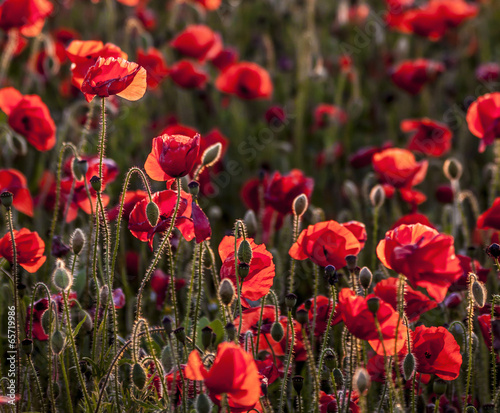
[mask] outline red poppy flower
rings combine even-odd
[[[66,47],[71,40],[78,38],[78,33],[70,29],[61,28],[56,30],[52,33],[51,40],[55,43],[55,48],[45,48],[39,51],[35,60],[34,68],[44,79],[48,79],[54,72],[51,72],[53,65],[61,65],[67,60]]]
[[[169,290],[169,285],[171,280],[171,276],[166,274],[160,269],[156,269],[153,273],[151,280],[151,287],[156,295],[156,306],[157,310],[162,310],[163,306],[167,293]],[[179,290],[186,285],[186,281],[183,279],[179,279],[174,277],[175,285],[175,289]]]
[[[424,86],[426,84],[435,80],[437,76],[443,72],[445,68],[442,63],[423,59],[418,59],[413,61],[407,60],[400,63],[391,69],[391,79],[395,85],[413,95],[418,94]]]
[[[241,295],[246,299],[254,301],[260,299],[268,293],[273,284],[275,273],[275,266],[272,254],[268,252],[264,244],[256,244],[252,238],[247,238],[252,250],[253,256],[250,265],[249,274],[246,276],[241,285]],[[233,236],[225,236],[219,245],[218,249],[222,264],[220,271],[220,275],[221,279],[228,278],[232,281],[234,285],[237,285],[235,277],[235,240]],[[241,243],[242,238],[237,240],[237,249]]]
[[[339,406],[336,398],[334,394],[328,394],[321,390],[320,393],[319,403],[320,405],[320,413],[338,412]],[[349,413],[358,413],[361,411],[358,405],[359,399],[359,395],[353,391],[350,399],[349,408]],[[348,397],[348,390],[347,395]]]
[[[169,71],[163,55],[159,50],[151,46],[146,52],[141,48],[138,49],[137,54],[137,64],[145,69],[147,73],[147,85],[151,88],[156,88],[163,79],[168,75]]]
[[[350,255],[357,255],[361,249],[361,245],[357,238],[349,229],[335,221],[331,220],[311,225],[302,231],[297,240],[292,246],[289,251],[289,255],[293,258],[299,260],[310,259],[316,264],[323,267],[328,265],[332,265],[338,269],[346,266],[345,256]]]
[[[339,294],[339,308],[346,327],[352,335],[360,339],[368,341],[378,355],[384,355],[384,348],[387,355],[393,355],[404,347],[406,343],[406,328],[400,319],[399,315],[390,304],[380,300],[380,306],[377,312],[377,317],[383,337],[383,342],[380,342],[374,316],[368,308],[367,300],[376,296],[371,294],[366,297],[357,296],[354,291],[344,287]],[[399,322],[397,341],[396,344],[396,328]]]
[[[212,30],[211,28],[205,25],[188,25],[186,29],[179,34],[171,41],[170,45],[184,55],[201,61],[210,60],[216,56],[222,49],[222,41],[220,35]]]
[[[51,2],[47,0],[5,0],[0,6],[0,27],[5,31],[12,29],[19,29],[22,35],[29,37],[35,37],[42,31],[45,20],[53,11],[53,6]]]
[[[491,229],[500,230],[500,197],[496,198],[492,206],[482,214],[479,217],[477,221],[477,229]]]
[[[442,302],[451,284],[457,280],[462,273],[459,260],[456,256],[453,244],[454,240],[452,236],[441,234],[436,230],[421,224],[403,225],[387,232],[384,239],[379,242],[376,252],[383,265],[407,277],[408,281],[415,287],[425,288],[430,296],[438,302]]]
[[[441,185],[436,189],[435,196],[438,201],[445,204],[449,204],[453,203],[454,197],[453,191],[450,184],[445,184],[445,185]]]
[[[44,263],[47,259],[44,255],[45,243],[36,232],[32,232],[23,227],[20,231],[14,230],[14,238],[16,245],[17,259],[17,263],[27,271],[34,274]],[[0,256],[6,259],[9,263],[13,264],[13,253],[10,232],[7,232],[0,240]]]
[[[7,191],[13,193],[13,207],[19,211],[33,218],[33,201],[27,185],[26,177],[20,172],[14,169],[0,169],[0,194]]]
[[[477,317],[478,324],[485,343],[490,351],[492,346],[491,335],[492,326],[493,328],[493,347],[496,352],[500,351],[500,320],[496,315],[492,324],[491,319],[491,314],[482,314]]]
[[[147,197],[148,197],[148,192],[141,190],[135,191],[127,191],[125,195],[122,214],[122,218],[128,220],[130,213],[136,204]],[[117,219],[120,208],[119,204],[108,211],[108,217],[109,221],[113,221],[113,220]]]
[[[314,111],[314,125],[313,130],[321,129],[326,127],[332,123],[341,125],[346,123],[347,119],[347,115],[344,110],[336,106],[329,104],[319,104]]]
[[[203,381],[211,396],[216,402],[220,403],[223,394],[227,394],[228,398],[228,403],[232,412],[245,412],[253,408],[259,401],[261,392],[259,374],[256,364],[252,356],[234,343],[224,342],[218,346],[216,357],[209,371],[204,365],[197,350],[192,351],[189,356],[185,372],[186,379]]]
[[[150,248],[153,249],[153,241],[155,233],[163,233],[167,231],[170,225],[177,200],[177,192],[170,190],[157,192],[152,195],[152,201],[158,206],[160,214],[158,222],[154,227],[150,224],[146,213],[146,209],[150,199],[146,198],[136,204],[129,216],[129,222],[128,227],[133,236],[144,242],[148,241]],[[191,204],[192,200],[190,195],[181,192],[181,197],[178,211],[175,223],[175,227],[179,230],[187,241],[191,241],[195,237],[193,223],[191,219]]]
[[[46,151],[50,149],[55,145],[56,139],[55,130],[56,132],[55,124],[46,105],[42,101],[40,97],[36,95],[23,95],[18,91],[11,87],[0,89],[0,108],[8,117],[9,126],[16,132],[25,137],[28,142],[40,151]]]
[[[143,97],[147,87],[147,73],[145,69],[137,64],[118,57],[118,58],[111,57],[105,58],[100,57],[93,66],[90,67],[82,83],[81,89],[84,94],[87,101],[90,102],[96,95],[100,97],[108,97],[111,95],[116,95],[121,97],[130,101],[136,101]]]
[[[475,72],[476,79],[483,82],[492,82],[498,80],[500,76],[500,64],[493,62],[487,62],[489,63],[484,63],[478,66]]]
[[[405,313],[411,323],[412,322],[417,321],[422,314],[437,307],[437,302],[430,299],[422,293],[413,289],[409,286],[405,286],[405,290],[404,294],[405,300]],[[397,311],[397,298],[398,278],[392,277],[377,283],[374,289],[374,293],[375,295],[391,305]]]
[[[247,100],[258,99],[266,99],[271,97],[273,90],[273,85],[269,73],[263,68],[255,63],[245,62],[239,62],[229,67],[219,75],[215,82],[216,86],[221,92],[238,96],[239,98]]]
[[[353,234],[359,242],[360,244],[360,249],[364,249],[363,248],[367,240],[367,234],[365,224],[362,223],[358,221],[352,221],[340,224],[351,232],[353,233]]]
[[[265,377],[267,386],[273,383],[279,378],[284,376],[284,367],[283,362],[279,359],[274,360],[271,354],[267,353],[263,360],[255,360],[258,370],[260,375]]]
[[[191,215],[194,227],[195,239],[196,243],[200,243],[210,238],[212,234],[210,223],[208,218],[195,200],[192,200],[192,211]]]
[[[240,316],[236,317],[233,322],[237,330],[240,329],[241,332],[240,341],[248,331],[253,332],[254,341],[254,345],[256,345],[257,339],[259,322],[261,318],[261,310],[260,306],[255,307],[245,308],[242,312],[242,319],[241,330],[240,327]],[[274,305],[266,304],[262,313],[262,317],[259,342],[259,347],[255,350],[258,352],[269,350],[269,345],[266,340],[266,337],[274,348],[273,343],[278,344],[272,338],[270,333],[273,324],[276,320],[276,313]]]
[[[152,150],[147,159],[144,166],[146,172],[151,179],[159,181],[165,181],[187,175],[193,168],[198,157],[200,146],[200,135],[197,133],[193,139],[183,135],[169,135],[165,134],[153,139],[152,146]]]
[[[435,374],[439,377],[445,380],[454,380],[459,376],[462,363],[462,356],[460,352],[460,347],[451,333],[443,327],[426,327],[421,325],[411,332],[412,338],[412,352],[416,359],[416,371],[420,373],[431,374]]]
[[[118,289],[113,290],[112,297],[114,305],[116,309],[120,309],[124,307],[126,302],[126,298],[124,293],[122,289],[120,288],[116,288]]]
[[[211,11],[215,10],[219,8],[222,2],[222,0],[189,0],[193,3],[202,7],[207,10]]]
[[[445,124],[433,121],[427,118],[416,120],[405,120],[401,122],[401,131],[406,132],[414,132],[408,145],[409,150],[417,151],[428,155],[438,157],[443,155],[451,149],[452,132]]]
[[[462,270],[462,274],[460,276],[452,285],[449,289],[449,291],[463,291],[468,289],[469,283],[469,273],[475,273],[480,282],[486,283],[491,268],[483,268],[477,260],[472,261],[470,257],[464,255],[456,254],[460,262],[460,266]]]
[[[392,142],[385,142],[381,147],[369,146],[360,149],[351,155],[349,157],[349,162],[353,168],[359,169],[367,166],[372,164],[372,159],[375,154],[380,152],[391,147],[392,147]]]
[[[239,57],[238,51],[233,48],[227,48],[220,51],[211,61],[211,62],[218,70],[222,71],[234,64],[238,61]]]
[[[97,61],[100,57],[105,58],[111,57],[127,59],[128,55],[117,46],[111,43],[104,44],[100,41],[85,41],[75,40],[70,43],[65,52],[72,63],[71,69],[72,73],[72,82],[77,88],[81,89],[83,81],[88,71]]]
[[[403,216],[396,221],[391,227],[391,230],[396,228],[403,224],[408,225],[420,223],[429,227],[435,229],[435,227],[429,220],[426,216],[426,215],[416,212],[415,213],[411,213]]]
[[[408,188],[416,185],[420,183],[424,180],[427,171],[428,161],[416,162],[414,155],[408,150],[396,148],[390,148],[375,154],[372,159],[373,168],[378,175],[382,183],[388,184],[396,188]]]
[[[315,308],[317,305],[316,314],[316,327],[314,332],[315,336],[319,337],[323,335],[326,330],[329,317],[332,310],[333,300],[323,295],[319,295],[311,300],[312,304],[308,311],[308,316],[311,327],[314,319]],[[342,317],[337,303],[333,311],[335,312],[332,318],[331,322],[331,326],[335,325],[342,321]],[[297,311],[305,309],[305,302],[297,308]]]
[[[470,132],[481,140],[479,151],[482,152],[485,150],[486,146],[492,144],[494,140],[500,137],[500,92],[496,92],[481,96],[469,106],[466,117],[467,122]]]
[[[170,68],[170,78],[179,86],[183,88],[190,89],[203,89],[205,86],[208,79],[207,73],[198,65],[190,61],[186,60],[181,60],[176,63]]]

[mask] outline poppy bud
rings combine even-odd
[[[232,281],[227,278],[224,278],[220,284],[218,294],[219,292],[219,297],[221,302],[226,306],[229,306],[232,302],[234,298],[235,294],[235,288],[232,282]]]
[[[234,341],[236,334],[236,329],[234,324],[230,322],[226,324],[225,328],[229,341]]]
[[[246,212],[243,220],[247,229],[248,234],[251,236],[255,234],[256,234],[258,225],[257,224],[257,220],[255,214],[253,210],[247,210],[247,212]]]
[[[206,349],[211,346],[212,336],[213,329],[208,326],[207,326],[203,328],[201,332],[201,336],[202,342],[204,349]]]
[[[252,249],[248,240],[244,239],[240,244],[238,250],[238,259],[241,263],[250,264],[252,259],[253,255]]]
[[[408,353],[405,358],[403,362],[403,373],[404,377],[407,381],[411,379],[414,373],[415,369],[415,358],[412,353]]]
[[[209,167],[213,165],[219,160],[222,153],[222,144],[219,142],[213,145],[212,145],[205,150],[201,158],[202,160],[202,165],[205,167]]]
[[[290,310],[294,308],[296,304],[297,300],[297,296],[295,294],[291,293],[290,293],[285,296],[285,303],[288,309]]]
[[[164,316],[162,320],[162,324],[166,334],[167,334],[169,337],[173,330],[172,327],[173,322],[170,316]]]
[[[71,288],[73,282],[73,278],[69,271],[65,267],[64,263],[60,260],[58,260],[57,265],[52,277],[52,281],[55,287],[60,291],[69,291]]]
[[[385,192],[382,186],[378,184],[378,185],[374,186],[370,192],[369,197],[372,207],[377,209],[381,207],[385,201]]]
[[[305,194],[301,194],[294,199],[292,206],[293,214],[299,218],[303,216],[303,215],[306,211],[308,207],[308,200],[306,195]]]
[[[344,378],[342,373],[340,369],[336,368],[333,370],[333,374],[336,384],[337,388],[339,388],[343,386],[344,384]]]
[[[91,185],[93,189],[97,192],[100,192],[102,187],[102,183],[100,178],[94,175],[90,180]]]
[[[142,390],[144,387],[147,379],[146,374],[143,367],[139,363],[135,363],[132,370],[132,381],[134,385],[135,385],[137,389]]]
[[[82,325],[81,329],[86,332],[88,332],[92,331],[93,327],[93,321],[89,313],[82,309],[77,313],[77,320],[79,324],[82,320],[85,320]]]
[[[72,250],[75,255],[79,255],[83,248],[85,244],[85,236],[82,230],[78,228],[76,228],[71,237],[71,241],[70,242]]]
[[[440,396],[446,392],[447,383],[445,380],[438,378],[437,377],[434,381],[433,386],[433,390],[436,395]]]
[[[250,267],[248,264],[244,263],[240,263],[238,266],[238,274],[239,276],[242,281],[248,276]]]
[[[355,255],[347,255],[345,258],[347,265],[347,267],[349,271],[353,271],[356,269],[357,261],[357,256]]]
[[[362,395],[366,393],[367,392],[369,388],[371,383],[371,379],[369,374],[367,370],[363,368],[358,368],[355,373],[353,379],[354,388],[358,393]]]
[[[336,268],[332,265],[327,265],[325,268],[325,276],[329,284],[332,285],[336,284],[338,281],[338,275],[336,271]]]
[[[350,180],[346,180],[343,184],[342,188],[345,195],[348,199],[354,202],[359,198],[359,192],[357,187],[354,182]]]
[[[100,302],[103,307],[106,307],[107,305],[108,300],[109,296],[109,289],[107,285],[103,285],[105,286],[101,287],[100,294]]]
[[[70,247],[66,245],[63,241],[61,236],[57,235],[54,235],[52,239],[52,245],[51,252],[52,256],[56,257],[57,258],[61,258],[65,256],[70,251]]]
[[[304,304],[305,310],[309,311],[311,309],[312,305],[312,299],[307,299]]]
[[[272,324],[271,331],[271,336],[276,342],[280,342],[283,338],[284,334],[284,331],[282,326],[281,323],[277,322],[275,322]]]
[[[200,393],[197,398],[196,403],[196,412],[199,413],[210,413],[212,409],[212,405],[208,397],[205,393]]]
[[[307,323],[308,319],[308,313],[306,310],[302,309],[296,312],[296,320],[303,326]]]
[[[472,295],[477,306],[480,308],[484,307],[486,300],[486,298],[487,292],[485,287],[484,284],[479,281],[474,277],[474,281],[471,288],[472,294]]]
[[[159,209],[156,203],[152,201],[151,201],[147,204],[146,209],[146,215],[149,223],[153,228],[158,223],[159,215],[160,214]]]
[[[23,353],[27,355],[31,355],[33,351],[33,342],[31,339],[25,338],[27,339],[22,340],[21,344],[22,346]]]
[[[371,283],[372,283],[373,275],[369,268],[365,266],[366,267],[361,268],[359,275],[359,281],[362,287],[366,290],[370,287]]]
[[[296,392],[300,395],[301,391],[303,387],[304,379],[305,378],[299,375],[295,375],[297,376],[292,377],[292,384]]]
[[[491,257],[495,259],[496,259],[500,258],[500,245],[496,243],[494,243],[492,244],[486,248],[486,253]]]
[[[449,158],[444,162],[443,166],[443,170],[444,174],[448,180],[452,181],[456,181],[460,179],[463,171],[463,169],[462,165],[457,159],[453,158]]]
[[[185,328],[181,326],[182,327],[179,327],[173,331],[175,336],[180,343],[185,344],[186,339],[186,335]]]
[[[55,330],[53,334],[52,333],[51,346],[52,350],[55,355],[59,355],[62,351],[64,348],[66,340],[66,336],[63,332],[59,330]]]
[[[194,181],[189,182],[188,186],[189,192],[195,199],[198,196],[199,192],[199,188],[200,186],[198,182],[193,180]]]
[[[78,166],[79,159],[75,157],[72,162],[71,164],[71,168],[72,174],[75,178],[78,181],[82,181],[84,176]]]
[[[327,353],[324,358],[325,365],[330,371],[334,369],[336,365],[336,358],[334,353]]]
[[[377,297],[372,297],[367,300],[367,306],[370,312],[372,312],[373,315],[376,315],[379,309],[380,305],[380,299]]]
[[[8,209],[12,206],[13,200],[13,195],[11,192],[5,191],[0,194],[0,200],[3,206]]]

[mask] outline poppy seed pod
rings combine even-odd
[[[220,284],[218,294],[219,292],[219,298],[223,305],[228,306],[231,304],[234,298],[235,294],[235,288],[232,282],[228,278],[224,278]]]
[[[380,307],[380,299],[377,297],[372,297],[367,300],[367,306],[370,312],[374,315],[376,315]]]
[[[380,185],[375,185],[370,192],[369,197],[372,207],[377,209],[381,207],[385,201],[385,192],[382,186]]]
[[[88,170],[88,162],[87,160],[75,158],[73,161],[73,173],[75,177],[78,181],[82,181],[84,178]]]
[[[205,393],[200,393],[197,398],[196,403],[196,412],[199,413],[210,413],[212,409],[212,405],[208,397]]]
[[[349,271],[353,271],[356,269],[357,261],[357,256],[355,255],[347,255],[345,258],[347,265],[347,267]]]
[[[305,310],[305,309],[301,309],[296,312],[296,320],[303,326],[307,323],[308,319],[308,311]]]
[[[173,331],[175,336],[180,343],[185,344],[186,340],[186,335],[185,328],[181,326],[182,327],[179,327]]]
[[[280,342],[283,338],[284,334],[284,331],[282,326],[281,323],[277,322],[275,322],[272,324],[271,331],[271,336],[276,342]]]
[[[33,342],[31,339],[25,338],[27,339],[22,340],[21,344],[23,353],[27,355],[31,355],[33,351]]]
[[[358,368],[355,373],[353,379],[354,388],[360,395],[366,394],[371,384],[371,380],[370,376],[368,372],[365,368]]]
[[[250,265],[242,262],[238,266],[238,274],[242,282],[248,276],[250,269]]]
[[[99,177],[94,175],[90,180],[91,185],[92,187],[96,192],[100,192],[102,187],[102,183],[100,178]]]
[[[200,186],[198,181],[190,181],[188,185],[189,193],[195,198],[198,196],[199,192],[199,188]]]
[[[439,396],[443,395],[446,391],[447,383],[445,380],[438,378],[437,377],[434,381],[433,386],[433,390],[435,394]]]
[[[164,316],[162,320],[162,324],[166,334],[167,334],[169,337],[173,330],[172,325],[173,325],[173,321],[171,317],[167,316]]]
[[[132,381],[134,385],[137,389],[141,390],[145,387],[147,377],[143,367],[139,363],[135,363],[132,369]]]
[[[146,214],[149,224],[153,227],[155,227],[158,222],[159,217],[160,213],[158,206],[155,202],[151,201],[147,204],[146,209]]]
[[[456,159],[454,158],[449,158],[444,162],[443,167],[443,171],[447,179],[451,181],[457,181],[461,178],[463,170],[462,164]]]
[[[70,245],[72,250],[75,255],[79,255],[83,248],[85,244],[86,239],[84,234],[82,230],[80,228],[76,228],[71,237]]]
[[[285,303],[288,309],[290,310],[294,308],[296,304],[297,300],[297,296],[295,294],[291,293],[290,293],[285,296]]]
[[[213,331],[211,327],[207,326],[205,326],[201,331],[201,336],[202,342],[204,349],[208,349],[206,348],[210,347],[212,339],[212,333]]]
[[[412,353],[408,353],[404,359],[403,364],[403,373],[404,377],[407,381],[411,379],[415,371],[415,358],[413,354]]]
[[[359,277],[359,281],[362,287],[366,290],[370,287],[371,283],[372,283],[373,275],[369,268],[368,267],[364,267],[360,269]]]
[[[305,212],[307,211],[308,205],[308,199],[306,195],[305,194],[301,194],[294,199],[292,206],[293,214],[298,217],[302,217]]]
[[[500,245],[496,243],[493,243],[486,248],[486,253],[491,257],[495,259],[496,259],[500,258]]]
[[[300,395],[301,391],[303,387],[304,379],[305,378],[299,375],[298,375],[293,377],[292,378],[292,384],[296,392]]]
[[[238,259],[241,263],[250,264],[253,256],[253,254],[251,246],[247,239],[243,239],[245,240],[242,240],[238,248]]]
[[[337,283],[338,281],[338,275],[336,271],[336,268],[332,265],[327,265],[325,268],[325,277],[330,285],[333,285]]]
[[[325,365],[331,372],[336,366],[336,357],[334,353],[330,352],[326,354],[324,358]]]
[[[202,160],[202,165],[205,167],[210,167],[212,166],[219,160],[222,153],[222,144],[219,142],[215,143],[217,144],[212,145],[206,149],[203,153],[201,160]]]
[[[13,200],[13,195],[12,193],[8,191],[5,191],[0,194],[0,200],[3,206],[8,209],[12,206]]]

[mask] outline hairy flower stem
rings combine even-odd
[[[332,285],[331,287],[332,305],[326,327],[326,330],[323,339],[318,367],[319,373],[321,373],[323,365],[324,357],[326,353],[326,349],[329,341],[329,337],[331,324],[332,319],[335,312],[336,302],[336,288]]]
[[[385,346],[380,324],[378,320],[377,316],[374,317],[376,327],[383,350],[385,363],[385,383],[389,391],[389,399],[391,402],[391,391],[395,397],[397,402],[399,402],[399,395],[396,390],[392,378],[392,374],[391,359],[393,358],[388,358]],[[379,407],[379,411],[382,406],[383,398]],[[385,389],[384,392],[385,395]]]
[[[289,373],[290,375],[290,367],[293,357],[295,333],[293,325],[293,321],[291,311],[290,309],[288,312],[288,318],[287,325],[290,325],[291,329],[291,342],[288,354],[284,372],[284,376],[282,382],[278,412],[280,413],[284,411],[283,408],[286,389]],[[288,343],[289,338],[287,334],[286,339]]]
[[[101,100],[101,134],[99,146],[99,177],[102,183],[103,175],[103,162],[105,150],[106,131],[106,127],[105,100],[104,96]]]
[[[439,409],[440,399],[440,395],[436,400],[435,406],[434,409],[434,413],[438,413],[440,411]]]
[[[20,36],[19,32],[17,28],[11,28],[8,32],[8,36],[7,43],[2,54],[0,62],[0,84],[4,85],[3,84],[9,68],[17,46],[19,37]]]
[[[403,275],[399,274],[398,278],[397,291],[397,301],[398,321],[396,327],[395,333],[394,356],[394,361],[396,368],[396,376],[397,386],[400,390],[400,400],[404,402],[404,390],[402,386],[401,372],[399,366],[397,346],[399,329],[399,325],[401,324],[401,320],[405,318],[404,308],[405,304],[405,280]]]
[[[310,339],[312,348],[313,352],[315,348],[315,333],[317,318],[317,301],[319,286],[319,265],[313,264],[314,281],[313,290],[313,320]]]
[[[96,209],[94,217],[95,225],[95,235],[93,252],[92,269],[92,275],[95,286],[96,296],[96,310],[94,322],[93,337],[92,347],[92,351],[91,355],[93,360],[95,360],[97,350],[98,332],[99,319],[100,297],[100,288],[98,279],[97,275],[98,259],[99,228],[99,207],[100,206],[96,205]]]
[[[40,399],[39,400],[41,405],[41,409],[42,413],[46,413],[46,409],[44,401],[44,397],[38,375],[34,365],[33,362],[32,358],[30,354],[27,355],[28,361],[28,362],[32,371],[33,376],[36,384],[36,388]]]
[[[468,364],[467,373],[465,394],[463,408],[464,412],[467,405],[470,388],[471,384],[472,366],[472,361],[473,331],[474,302],[472,291],[472,285],[474,281],[475,276],[470,272],[468,277],[469,285],[468,293],[467,322],[467,334],[468,342],[467,346],[468,358]]]
[[[294,280],[295,276],[296,260],[293,258],[291,258],[291,266],[290,270],[289,279],[288,293],[293,293],[294,289]],[[300,228],[300,217],[294,214],[293,219],[292,245],[296,242]]]
[[[315,361],[310,342],[309,341],[306,330],[304,326],[302,326],[302,334],[304,345],[306,351],[307,357],[307,362],[310,373],[313,379],[313,400],[314,412],[318,412],[319,402],[319,391],[320,387],[319,380],[315,366]]]
[[[266,294],[261,300],[261,305],[257,334],[256,345],[254,357],[256,358],[258,355],[259,351],[260,337],[262,324],[263,318],[264,309],[267,296]],[[287,326],[287,337],[288,335],[288,324]],[[240,324],[242,321],[241,319]]]
[[[491,345],[490,355],[491,361],[491,399],[493,400],[497,386],[497,371],[496,354],[495,349],[493,345]],[[492,297],[491,309],[490,330],[490,337],[491,343],[494,343],[494,334],[493,323],[495,319],[495,306],[499,298],[498,294]]]
[[[186,404],[186,392],[187,392],[185,380],[181,367],[181,363],[178,356],[177,355],[171,339],[171,334],[168,334],[168,339],[172,355],[174,362],[177,366],[182,385],[182,402],[183,412],[185,413],[187,408]],[[177,382],[176,381],[174,376],[174,380],[173,383]]]
[[[180,203],[181,195],[181,183],[180,178],[176,178],[177,188],[177,199],[170,225],[159,246],[154,255],[153,260],[148,269],[141,283],[137,297],[136,308],[136,320],[141,317],[141,307],[143,291],[159,261],[161,257],[162,252],[166,246],[171,251],[169,239],[174,227]],[[176,323],[179,323],[179,318],[175,294],[175,283],[173,277],[174,268],[171,268],[172,275],[170,285],[172,302]]]
[[[199,314],[201,301],[202,289],[203,267],[202,262],[203,264],[203,258],[204,246],[202,242],[197,249],[199,249],[198,264],[198,272],[197,276],[198,286],[196,305],[194,314],[193,329],[193,344],[196,343],[197,329]]]
[[[375,240],[378,240],[378,231],[379,213],[380,207],[376,206],[374,207],[373,208],[373,219],[372,246],[372,253],[371,268],[372,270],[376,268],[377,257],[376,254],[376,248],[377,244]]]
[[[73,413],[73,402],[71,398],[71,395],[69,382],[68,378],[64,361],[64,353],[59,354],[59,361],[61,366],[61,370],[65,387],[67,402],[67,406],[69,413]]]
[[[237,291],[237,301],[240,323],[239,323],[237,336],[235,337],[235,341],[237,344],[241,333],[242,320],[243,320],[242,316],[241,293],[241,285],[243,282],[243,280],[240,280],[238,269],[238,247],[237,243],[239,235],[239,227],[243,224],[241,221],[237,220],[235,224],[234,237],[235,241],[234,244],[235,248],[234,252],[235,268],[235,275]],[[243,229],[243,239],[247,238],[246,237],[245,231]]]

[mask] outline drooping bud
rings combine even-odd
[[[174,334],[177,339],[180,343],[185,344],[186,340],[186,335],[185,328],[181,326],[174,330]]]
[[[465,408],[464,413],[476,413],[478,412],[476,408],[472,405],[469,405]],[[484,409],[484,407],[483,405],[483,411],[487,412],[485,411],[488,411]]]
[[[245,239],[243,240],[242,240],[238,248],[238,254],[237,252],[238,259],[241,263],[250,264],[253,256],[253,252],[250,243]]]
[[[297,375],[293,377],[292,378],[292,384],[296,392],[300,395],[302,390],[304,381],[304,377],[300,376],[301,375]]]
[[[271,330],[271,336],[276,342],[280,342],[283,338],[284,334],[284,331],[282,326],[280,322],[275,321],[272,325]]]
[[[12,206],[13,200],[13,195],[12,193],[8,191],[5,191],[0,194],[0,200],[3,206],[8,209]]]
[[[333,374],[336,384],[337,388],[339,388],[343,386],[344,384],[344,378],[342,373],[340,369],[336,368],[333,370]]]
[[[433,390],[436,395],[440,396],[446,392],[447,382],[444,380],[439,378],[435,378],[433,385]]]
[[[358,189],[356,185],[353,181],[349,180],[345,180],[342,186],[342,188],[344,193],[347,198],[352,202],[356,202],[356,201],[359,197],[359,193]]]
[[[243,220],[247,229],[249,236],[253,236],[257,231],[258,223],[257,225],[257,220],[255,214],[253,210],[247,210],[247,212],[246,212]]]
[[[285,303],[288,309],[290,310],[294,308],[296,304],[297,300],[297,296],[295,294],[291,293],[290,293],[285,296]]]
[[[87,160],[75,158],[73,162],[73,171],[75,178],[79,181],[83,180],[88,170],[88,162]]]
[[[308,311],[304,310],[305,309],[301,309],[296,312],[296,319],[303,327],[308,321]]]
[[[369,268],[365,266],[366,267],[361,268],[359,275],[359,281],[362,287],[366,290],[370,287],[371,283],[372,283],[373,275]]]
[[[57,260],[56,268],[53,273],[52,277],[52,281],[55,287],[60,291],[69,291],[71,288],[73,282],[73,278],[70,272],[66,268],[62,260]]]
[[[234,285],[230,279],[226,278],[224,278],[220,284],[218,294],[219,292],[219,297],[221,302],[226,306],[228,306],[232,303],[235,296],[235,289]]]
[[[201,337],[203,346],[205,350],[210,347],[212,338],[212,333],[213,331],[211,327],[207,326],[205,326],[201,331]]]
[[[202,160],[202,164],[204,167],[208,167],[212,166],[219,160],[222,153],[222,144],[219,142],[213,145],[212,145],[205,150],[201,158]]]
[[[367,306],[369,310],[372,314],[376,315],[380,307],[380,299],[377,297],[372,297],[367,300]]]
[[[146,214],[149,224],[153,227],[155,227],[158,222],[159,217],[160,213],[159,209],[156,203],[152,201],[149,201],[146,207]]]
[[[140,363],[135,363],[132,369],[132,381],[136,388],[140,390],[142,390],[144,387],[146,383],[147,378],[146,373],[144,369]]]
[[[189,182],[188,186],[189,192],[193,197],[194,198],[196,198],[198,196],[199,192],[199,188],[200,186],[198,181],[196,181],[192,180],[194,181]]]
[[[463,169],[462,164],[455,158],[449,158],[444,162],[443,166],[443,170],[444,174],[448,180],[452,181],[456,181],[460,179],[462,175]]]
[[[173,331],[173,326],[172,328],[173,322],[172,318],[168,316],[164,316],[162,320],[162,324],[166,334],[169,336]]]
[[[415,358],[413,354],[412,353],[408,353],[404,359],[403,364],[403,373],[405,380],[409,380],[412,378],[415,371]]]
[[[486,300],[487,292],[484,284],[478,280],[475,276],[471,288],[472,295],[477,306],[480,308],[484,307]]]
[[[292,206],[293,214],[299,218],[303,216],[303,215],[307,210],[309,204],[307,196],[305,194],[301,194],[294,199]]]
[[[66,337],[64,333],[63,332],[59,330],[55,330],[53,334],[52,335],[51,342],[52,350],[55,355],[59,355],[63,350],[65,346],[66,341]]]
[[[379,209],[383,204],[385,201],[385,192],[383,188],[380,184],[374,186],[370,192],[369,196],[370,202],[373,208]]]
[[[102,188],[102,184],[101,179],[97,176],[94,175],[90,180],[91,185],[93,189],[97,192],[100,192]]]
[[[71,248],[72,250],[75,255],[79,255],[83,248],[85,244],[86,239],[84,234],[82,230],[80,228],[76,228],[78,229],[75,229],[71,237],[71,242],[70,240]]]
[[[85,332],[89,332],[92,331],[93,327],[93,321],[89,313],[82,309],[78,311],[77,315],[77,319],[78,323],[83,322],[81,329],[81,330]]]
[[[196,412],[199,413],[210,413],[212,409],[212,405],[210,400],[206,394],[204,393],[200,393],[197,398],[196,403]]]
[[[248,276],[250,268],[250,265],[242,262],[243,263],[239,263],[238,268],[238,274],[241,280],[244,281],[244,279]]]
[[[353,378],[354,389],[360,394],[363,395],[367,393],[371,383],[371,379],[369,374],[367,370],[365,368],[359,367],[356,371]]]

